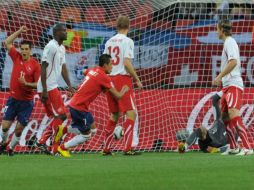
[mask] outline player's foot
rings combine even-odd
[[[54,143],[59,144],[60,141],[63,135],[63,131],[64,127],[63,125],[59,125],[54,139]]]
[[[237,154],[235,155],[238,156],[242,156],[249,155],[253,154],[253,150],[251,149],[243,149],[245,148],[241,149],[241,151]]]
[[[63,150],[59,145],[57,149],[57,150],[62,156],[67,158],[71,157],[71,156],[68,150]]]
[[[49,150],[48,152],[47,146],[44,144],[42,144],[38,142],[36,142],[36,145],[40,150],[46,154],[50,155],[51,154]]]
[[[140,154],[142,153],[138,152],[131,150],[130,150],[128,151],[123,153],[123,155],[129,156],[142,155]]]
[[[9,146],[6,148],[7,156],[13,157],[11,156],[14,156],[14,152]]]
[[[222,155],[233,155],[238,154],[240,150],[239,149],[239,148],[232,149],[228,148],[226,151],[221,154]]]
[[[105,156],[114,156],[115,154],[110,151],[102,151],[102,155]]]

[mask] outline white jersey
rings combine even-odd
[[[106,42],[105,47],[104,53],[111,55],[112,59],[112,66],[113,64],[112,72],[109,74],[113,76],[116,75],[128,75],[127,71],[125,69],[124,62],[124,58],[129,58],[133,59],[134,57],[134,44],[133,40],[129,38],[125,35],[121,34],[117,34],[111,38]]]
[[[221,71],[223,71],[230,60],[235,59],[237,62],[237,64],[233,70],[228,74],[222,78],[222,83],[223,87],[234,86],[238,87],[238,88],[242,89],[244,88],[243,81],[241,75],[241,66],[240,57],[239,48],[236,42],[231,36],[227,37],[224,43],[224,46],[221,59]]]
[[[62,65],[66,62],[65,59],[65,47],[62,45],[59,46],[58,42],[57,41],[53,39],[45,46],[42,57],[42,62],[45,61],[48,63],[48,66],[46,70],[46,77],[47,91],[53,90],[54,89],[58,87],[58,81],[61,75],[62,69]],[[38,93],[43,91],[41,80],[41,76],[38,81],[37,88]]]

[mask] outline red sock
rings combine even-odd
[[[251,149],[250,143],[249,143],[247,134],[246,129],[244,125],[240,116],[238,116],[236,117],[231,120],[235,127],[237,131],[237,132],[241,139],[243,144],[244,148],[249,149]]]
[[[53,131],[56,132],[58,128],[58,126],[62,124],[64,122],[60,119],[56,118],[54,118],[52,122],[49,124],[53,127]]]
[[[235,137],[235,129],[234,125],[232,125],[231,119],[230,121],[225,121],[224,124],[225,122],[225,127],[227,134],[227,139],[230,145],[230,149],[234,149],[237,148],[237,143]]]
[[[105,128],[105,137],[104,146],[104,150],[102,151],[107,152],[111,151],[110,150],[110,148],[113,138],[113,132],[115,127],[117,123],[117,122],[110,120],[108,120],[108,123],[106,127]]]
[[[130,150],[131,150],[132,146],[131,147],[132,143],[133,137],[134,121],[130,119],[126,119],[126,120],[123,125],[124,131],[124,138],[125,146],[124,151],[126,152]]]
[[[64,143],[60,145],[60,148],[63,150],[67,150],[64,145]]]
[[[42,134],[42,135],[39,141],[40,144],[46,144],[47,139],[52,135],[53,131],[52,132],[52,127],[50,124],[44,131]]]

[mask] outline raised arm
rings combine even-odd
[[[5,41],[5,45],[8,51],[10,50],[15,39],[22,33],[27,31],[29,29],[25,26],[22,26],[19,30],[15,32],[8,37],[7,38]]]

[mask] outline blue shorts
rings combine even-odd
[[[88,132],[91,128],[92,123],[93,125],[94,119],[91,113],[89,112],[82,112],[75,109],[71,107],[69,108],[72,120],[71,126],[74,128],[77,128],[81,133]]]
[[[17,116],[17,121],[25,127],[28,124],[30,116],[32,112],[34,104],[33,100],[29,101],[21,100],[17,100],[12,97],[9,97],[8,99],[5,107],[4,110],[3,120],[14,121]]]

